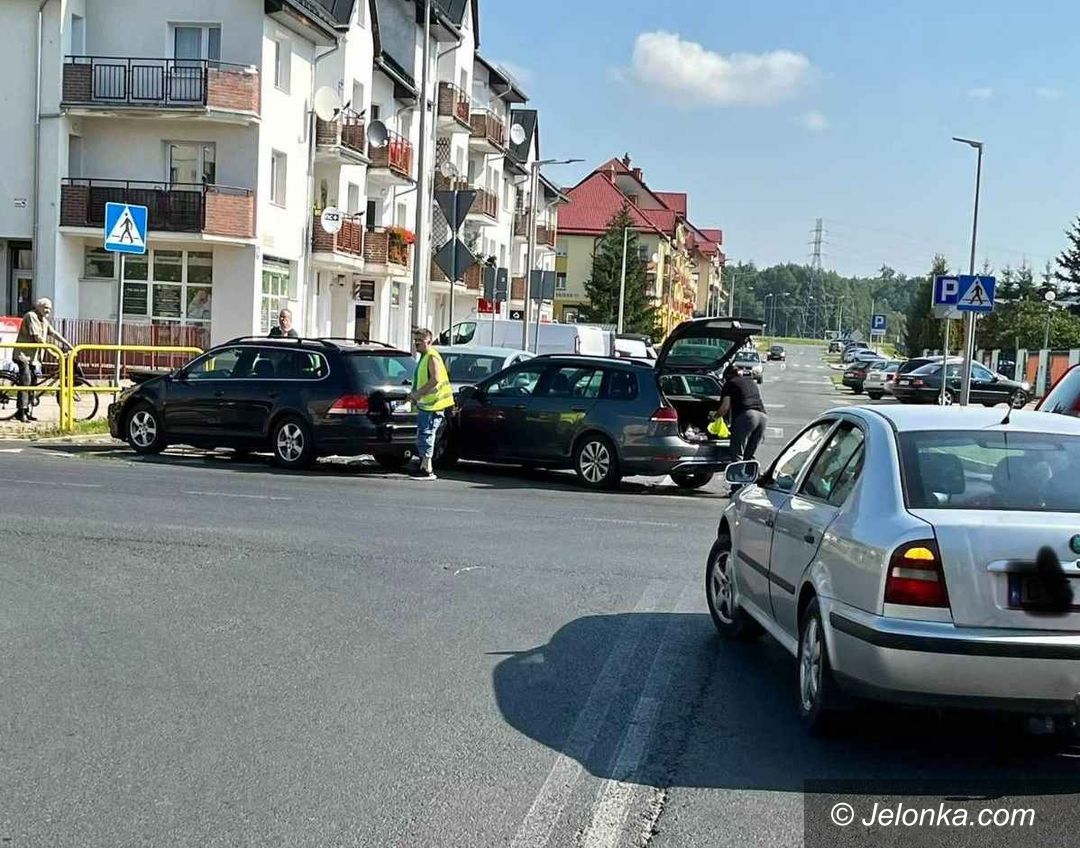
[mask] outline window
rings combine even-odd
[[[504,362],[503,357],[497,356],[474,354],[452,351],[444,351],[442,355],[448,371],[451,382],[474,384],[478,383],[502,369]]]
[[[400,281],[393,281],[391,285],[391,307],[396,308],[401,306],[402,299],[401,294],[402,290]]]
[[[350,214],[355,214],[359,212],[360,196],[360,188],[357,184],[349,183],[347,193],[347,204],[346,211]]]
[[[354,112],[359,113],[364,111],[365,95],[365,87],[360,81],[354,80],[352,87],[352,94],[350,104],[350,109]],[[357,4],[361,6],[364,4]]]
[[[977,363],[972,363],[972,375],[975,380],[985,382],[993,382],[995,378],[993,373],[983,366]]]
[[[542,365],[528,365],[506,372],[485,388],[487,394],[493,396],[528,397],[532,395],[546,366]]]
[[[720,398],[722,389],[719,383],[711,377],[704,375],[686,374],[684,377],[688,391],[692,396]]]
[[[613,371],[609,373],[606,395],[609,399],[620,400],[634,400],[638,394],[638,387],[636,375],[630,372],[620,371]]]
[[[212,25],[182,25],[173,27],[173,57],[177,60],[177,64],[193,64],[204,59],[214,61],[220,61],[221,33],[220,25]]]
[[[824,421],[811,426],[792,442],[777,459],[768,477],[763,481],[763,485],[783,491],[790,492],[803,468],[832,428],[833,421]]]
[[[86,247],[84,253],[84,277],[92,279],[113,279],[116,275],[115,254],[105,250],[101,247]]]
[[[190,364],[185,371],[188,380],[198,381],[227,379],[231,377],[244,352],[244,348],[228,348],[206,354]]]
[[[398,203],[396,206],[396,211],[395,222],[397,226],[403,228],[407,227],[407,205],[404,203]]]
[[[290,40],[284,38],[280,38],[274,41],[274,83],[277,88],[285,93],[289,92],[290,84],[292,53]]]
[[[377,386],[400,385],[412,382],[417,363],[408,355],[352,354],[345,358],[354,375],[359,381],[361,387],[365,389]]]
[[[865,455],[865,444],[860,444],[845,468],[839,476],[829,497],[829,503],[836,506],[842,505],[849,495],[860,475],[863,467]]]
[[[830,501],[837,488],[837,484],[850,462],[862,445],[864,437],[861,429],[845,423],[836,431],[820,454],[806,477],[801,490],[802,494],[808,497],[826,501]]]
[[[370,232],[374,230],[377,225],[378,217],[378,206],[376,201],[372,200],[368,200],[366,206],[365,221],[365,228]]]
[[[288,308],[289,304],[291,269],[287,263],[273,262],[267,262],[263,264],[262,279],[261,325],[264,332],[268,332],[272,326],[276,325],[278,315],[281,309]]]
[[[318,380],[328,375],[328,365],[322,355],[306,351],[277,348],[260,348],[256,350],[255,356],[242,363],[242,374],[234,369],[232,378],[261,379]]]
[[[597,368],[567,366],[558,368],[550,372],[542,390],[536,394],[539,397],[594,399],[598,397],[604,371]]]
[[[83,156],[82,137],[75,135],[69,135],[68,140],[68,177],[82,177]]]
[[[375,104],[373,103],[370,108],[370,113],[372,121],[380,120],[381,112],[381,108],[379,104]]]
[[[272,203],[278,206],[286,206],[287,155],[278,151],[271,152],[270,198]]]
[[[567,291],[567,274],[564,272],[560,272],[556,274],[556,291],[563,292]]]
[[[214,184],[216,180],[216,144],[207,142],[169,142],[167,146],[168,165],[167,170],[167,178],[170,184],[193,185]]]
[[[71,14],[71,24],[69,54],[78,56],[85,52],[85,19],[81,15]]]
[[[211,321],[213,270],[213,252],[168,250],[152,250],[145,255],[131,255],[126,258],[123,309],[125,316],[150,318],[156,323],[202,324]]]

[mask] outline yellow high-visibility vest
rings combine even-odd
[[[420,397],[417,402],[420,409],[426,411],[440,411],[452,406],[454,402],[453,393],[445,364],[439,352],[430,346],[428,351],[422,355],[417,367],[414,377],[413,391],[417,391],[428,382],[432,375],[430,370],[434,360],[434,375],[437,381],[436,388],[431,392]]]

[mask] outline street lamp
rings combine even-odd
[[[981,166],[983,154],[984,144],[980,141],[957,137],[953,137],[953,141],[970,146],[977,151],[977,165],[971,245],[969,267],[969,275],[974,276],[981,177]],[[968,313],[965,320],[965,336],[964,371],[962,376],[961,395],[960,402],[962,406],[969,403],[970,395],[972,362],[974,354],[975,332],[975,323],[976,319],[974,313]],[[947,350],[945,354],[947,363]]]
[[[1051,321],[1051,317],[1053,304],[1056,299],[1056,293],[1051,289],[1045,292],[1044,299],[1047,304],[1047,314],[1043,349],[1049,351],[1049,336]]]
[[[763,320],[765,323],[766,329],[771,329],[768,319],[769,301],[775,297],[775,293],[770,293],[765,296],[763,304]]]

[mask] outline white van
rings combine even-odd
[[[613,354],[611,334],[592,325],[545,323],[539,324],[539,347],[535,346],[537,325],[530,323],[528,349],[539,354],[556,353],[566,353],[597,356],[609,356]],[[505,319],[489,319],[478,317],[454,325],[454,344],[495,347],[520,348],[522,337],[522,322]],[[449,344],[449,330],[439,335],[438,345]]]

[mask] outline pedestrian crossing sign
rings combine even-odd
[[[148,211],[146,206],[110,202],[105,205],[104,248],[108,251],[133,254],[145,254],[147,249],[147,225]]]
[[[988,313],[993,310],[994,305],[996,282],[994,277],[987,275],[959,275],[958,295],[955,305],[956,309],[962,312]]]

